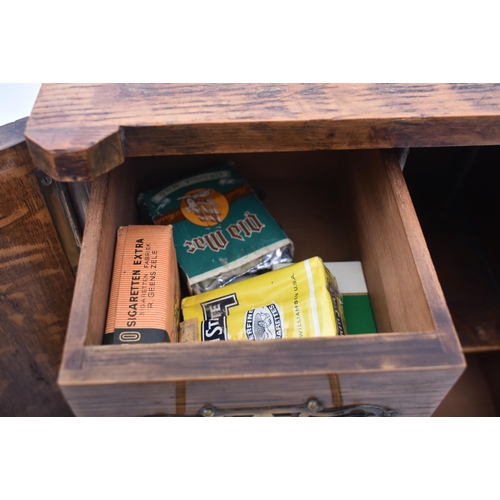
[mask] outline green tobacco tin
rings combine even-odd
[[[138,200],[140,206],[154,224],[173,225],[174,241],[178,262],[186,278],[191,293],[200,293],[218,288],[244,275],[271,269],[274,264],[293,261],[293,244],[244,180],[231,165],[223,164],[163,187],[140,194]]]

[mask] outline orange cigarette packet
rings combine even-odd
[[[174,342],[178,342],[179,313],[180,309],[180,293],[178,271],[173,238],[172,226],[147,226],[125,226],[118,229],[107,319],[103,344],[120,344]]]

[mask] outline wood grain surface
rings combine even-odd
[[[500,416],[500,368],[500,352],[495,353],[473,354],[466,354],[467,368],[458,381],[442,401],[432,416],[439,417],[495,417]],[[487,372],[489,367],[494,367],[495,374]],[[490,360],[494,363],[489,363],[488,357],[495,356]]]
[[[74,278],[59,240],[34,172],[35,168],[30,157],[23,135],[25,119],[0,128],[0,316],[2,320],[0,324],[0,416],[68,416],[73,414],[56,383],[62,352],[74,283]]]
[[[151,381],[147,383],[117,383],[103,380],[101,384],[77,384],[65,386],[64,390],[77,416],[176,416],[196,416],[203,405],[212,404],[220,408],[246,408],[304,404],[311,397],[317,397],[326,408],[338,407],[341,400],[342,405],[375,404],[398,411],[400,416],[430,416],[447,393],[462,371],[456,368],[446,370],[437,368],[426,370],[410,370],[373,372],[286,377],[187,381],[180,386],[184,389],[179,391],[180,383]],[[338,386],[333,386],[330,382],[332,376],[338,380]]]
[[[240,152],[295,151],[306,150],[500,144],[500,84],[185,84],[43,84],[26,129],[26,138],[36,165],[54,178],[61,180],[89,180],[114,168],[126,157],[157,155]]]
[[[345,337],[294,339],[283,341],[102,346],[101,341],[103,335],[113,252],[118,226],[135,222],[135,176],[150,179],[149,167],[156,171],[157,165],[138,158],[97,179],[93,188],[59,382],[76,414],[88,415],[184,413],[195,414],[201,404],[210,403],[227,407],[264,404],[276,397],[281,404],[302,404],[302,398],[316,395],[345,404],[368,402],[387,405],[408,415],[430,415],[464,369],[464,359],[408,194],[396,155],[383,155],[378,151],[331,151],[322,153],[301,154],[302,168],[294,167],[290,178],[286,177],[288,165],[298,165],[287,154],[253,155],[242,155],[251,185],[263,188],[266,194],[264,201],[287,231],[293,231],[296,249],[301,258],[313,256],[317,251],[328,260],[355,260],[361,255],[369,290],[379,301],[374,311],[380,334]],[[331,396],[332,377],[341,395]],[[163,172],[169,172],[170,158],[164,157]],[[267,169],[257,167],[261,162],[275,166]],[[239,155],[232,156],[238,166]]]

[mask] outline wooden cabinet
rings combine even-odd
[[[59,383],[76,415],[195,415],[208,403],[222,409],[304,404],[310,398],[317,398],[325,408],[372,403],[405,415],[430,415],[464,370],[464,358],[395,154],[379,148],[499,143],[500,117],[491,101],[500,102],[500,88],[490,85],[488,100],[481,85],[340,85],[112,85],[44,85],[27,126],[26,137],[35,164],[53,177],[68,181],[94,179]],[[137,222],[135,199],[139,190],[193,171],[220,157],[232,159],[246,178],[265,192],[265,204],[295,243],[297,260],[317,255],[327,260],[362,260],[379,334],[373,335],[262,342],[181,345],[101,346],[117,227]]]
[[[380,405],[404,414],[431,414],[464,368],[463,357],[395,156],[377,151],[330,151],[326,152],[230,155],[244,177],[265,192],[265,203],[295,244],[297,261],[318,254],[328,261],[362,260],[379,334],[373,335],[258,342],[102,346],[102,341],[117,227],[137,222],[135,199],[139,188],[182,172],[197,170],[209,160],[207,156],[165,157],[150,161],[135,159],[98,178],[93,187],[59,382],[75,413],[80,415],[195,414],[207,403],[222,408],[247,408],[275,405],[301,405],[314,396],[326,407],[367,403]]]
[[[0,416],[68,416],[72,413],[56,382],[61,359],[72,295],[75,280],[37,178],[36,171],[28,151],[23,134],[26,123],[25,119],[0,127],[0,318]]]

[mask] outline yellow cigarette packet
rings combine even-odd
[[[178,340],[180,294],[178,271],[172,231],[172,226],[125,226],[118,229],[112,280],[105,333],[103,344],[174,342]]]
[[[179,342],[225,340],[261,340],[342,335],[346,334],[344,317],[341,298],[336,281],[318,256],[304,261],[208,292],[183,299],[181,306],[184,319],[180,333]]]

